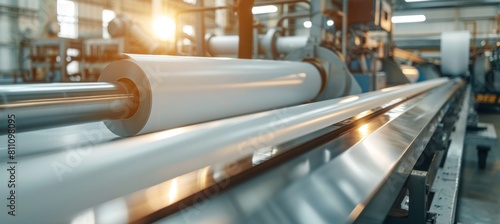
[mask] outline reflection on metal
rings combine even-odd
[[[252,163],[253,165],[257,165],[263,162],[268,160],[278,153],[278,149],[275,147],[267,147],[265,148],[259,149],[255,151],[255,152],[252,156]]]
[[[367,136],[369,132],[369,131],[368,127],[369,128],[368,124],[365,124],[361,126],[358,129],[358,131],[361,135],[366,136]]]
[[[339,102],[340,103],[346,103],[353,102],[359,99],[359,96],[349,96],[351,97],[346,97]]]

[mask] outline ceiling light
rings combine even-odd
[[[305,21],[303,24],[304,27],[307,28],[311,28],[312,26],[312,22],[310,21]]]
[[[393,24],[394,23],[405,23],[422,22],[426,20],[426,19],[425,15],[409,15],[405,16],[393,16],[391,20]]]
[[[255,14],[259,14],[274,13],[278,11],[278,10],[277,6],[273,5],[266,5],[264,6],[256,6],[252,8],[252,13]]]
[[[334,21],[332,20],[327,20],[327,25],[329,26],[333,26],[334,25]]]

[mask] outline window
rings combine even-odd
[[[75,2],[67,0],[57,0],[57,19],[60,26],[59,38],[60,37],[73,38],[77,38],[78,36],[78,26]]]
[[[110,39],[111,37],[107,30],[108,23],[116,17],[116,13],[114,11],[105,9],[102,12],[102,16],[103,38],[106,39]]]
[[[197,0],[183,0],[184,2],[190,4],[195,5],[197,2]]]

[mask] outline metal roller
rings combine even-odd
[[[109,83],[102,82],[100,83],[63,83],[41,84],[11,85],[3,86],[0,90],[0,113],[3,117],[7,117],[6,114],[13,114],[18,117],[17,126],[18,131],[26,131],[43,127],[45,128],[65,124],[80,123],[99,120],[126,118],[134,114],[128,109],[133,107],[134,96],[127,85],[123,82]],[[2,126],[0,130],[5,131],[6,127]]]
[[[152,132],[192,124],[298,104],[313,100],[321,92],[325,77],[314,65],[304,62],[264,61],[252,60],[224,59],[185,57],[136,55],[128,55],[129,59],[114,62],[104,69],[99,79],[100,83],[68,83],[7,86],[1,90],[1,112],[22,115],[22,124],[17,125],[20,131],[42,127],[108,119],[105,123],[111,131],[120,136],[128,136]]]

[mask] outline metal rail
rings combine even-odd
[[[0,89],[0,113],[2,117],[7,117],[7,114],[13,114],[18,118],[16,126],[19,131],[26,131],[36,129],[42,127],[51,127],[63,124],[71,124],[108,119],[123,119],[129,117],[133,112],[132,108],[134,96],[125,83],[118,82],[112,83],[101,82],[99,83],[65,83],[43,84],[9,85],[2,86]],[[8,127],[1,125],[0,131],[4,133]]]

